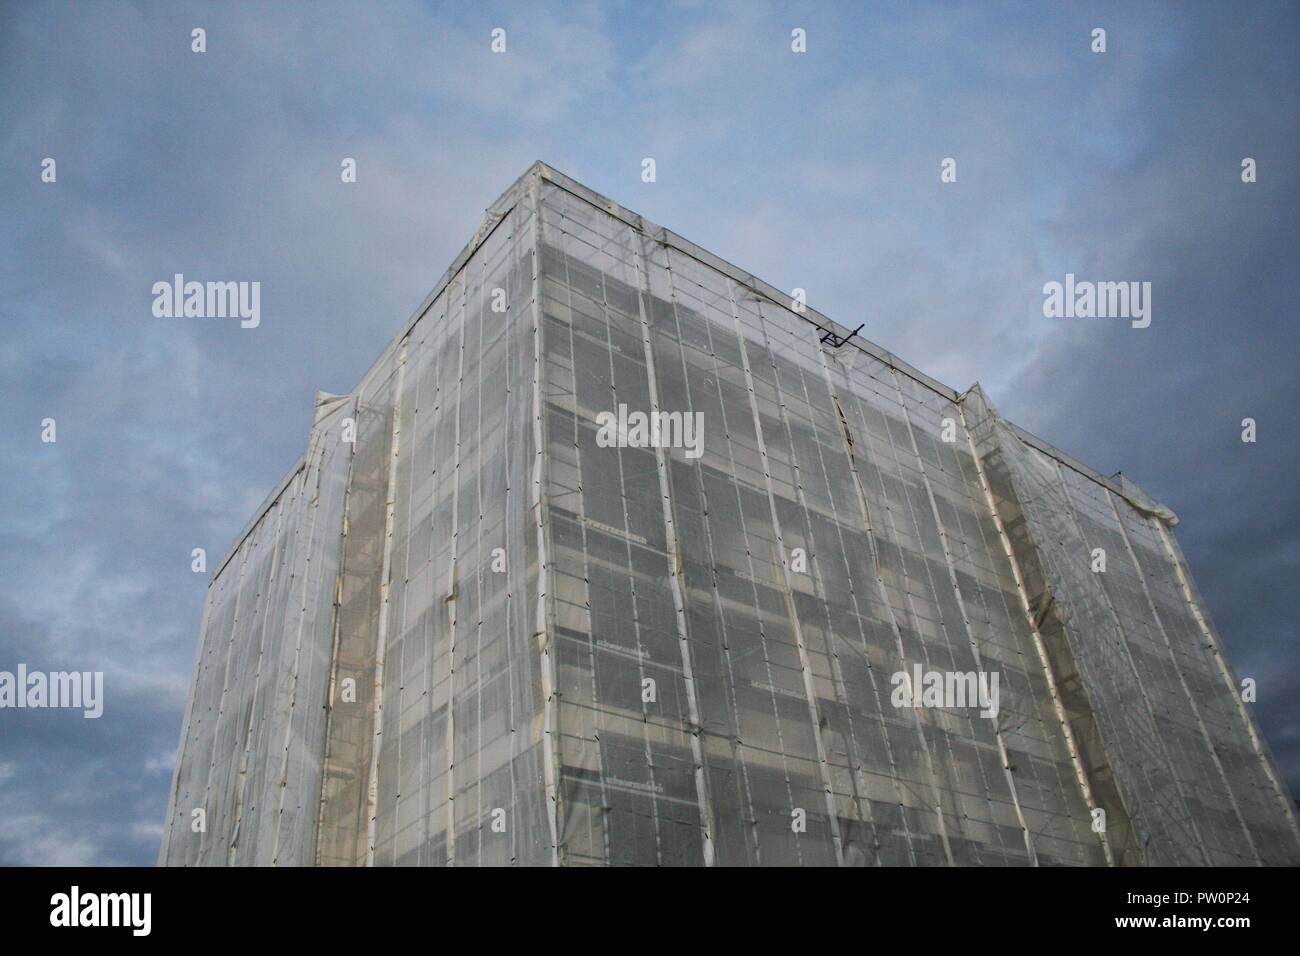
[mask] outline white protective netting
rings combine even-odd
[[[977,387],[962,397],[860,339],[838,347],[820,341],[832,324],[750,276],[538,164],[504,195],[413,320],[349,397],[321,396],[307,453],[248,529],[212,581],[161,860],[164,864],[533,865],[1086,865],[1298,863],[1295,820],[1170,530],[1177,518],[1126,480],[1101,479],[1000,418]],[[914,671],[998,675],[997,716],[969,707],[897,707],[893,676]],[[599,441],[599,414],[623,407],[703,422],[694,445],[631,447]],[[1106,572],[1091,570],[1096,548],[1106,552]]]

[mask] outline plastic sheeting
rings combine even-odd
[[[1112,820],[1124,820],[1123,839],[1114,842],[1122,861],[1166,865],[1213,865],[1292,864],[1300,862],[1294,818],[1277,775],[1239,696],[1239,689],[1169,529],[1173,513],[1155,503],[1125,479],[1116,490],[1092,480],[1019,439],[976,388],[964,405],[981,443],[987,468],[1000,492],[999,507],[1020,530],[1015,539],[1017,559],[1029,572],[1029,600],[1049,640],[1054,668],[1071,679],[1072,715],[1091,753],[1090,767],[1102,782]],[[1105,571],[1096,570],[1098,554],[1105,558]]]
[[[773,289],[538,163],[490,209],[478,234],[352,396],[322,399],[307,455],[257,517],[212,581],[161,861],[170,864],[464,865],[1062,865],[1295,862],[1300,848],[1288,805],[1170,532],[1173,515],[1130,484],[1098,478],[1000,419],[977,389],[962,397],[866,342],[833,349],[818,342],[830,320],[798,313]],[[921,671],[998,675],[1001,703],[994,719],[970,707],[895,706],[895,675]],[[633,447],[601,440],[600,415],[619,409],[700,418],[699,445]],[[1104,576],[1088,570],[1094,547],[1108,552]]]
[[[198,665],[161,860],[166,864],[272,863],[306,865],[544,863],[555,859],[542,772],[542,659],[537,620],[537,532],[528,497],[537,460],[532,382],[538,370],[532,288],[534,235],[532,209],[513,189],[411,324],[349,397],[313,432],[312,451],[263,512],[210,584]],[[311,679],[287,686],[259,660],[293,654],[298,631]],[[290,734],[274,723],[266,736],[249,700],[293,715]],[[245,778],[270,780],[277,801],[241,801]],[[286,830],[292,813],[292,844],[249,840],[247,826]],[[195,809],[208,818],[205,833],[190,826]],[[309,547],[298,529],[309,520],[315,529]],[[256,622],[283,618],[287,625],[266,629]],[[324,482],[329,497],[305,492]]]
[[[324,734],[323,704],[330,671],[336,577],[352,446],[339,440],[345,421],[356,415],[353,399],[320,396],[308,454],[214,575],[206,603],[195,674],[160,857],[168,865],[203,865],[258,863],[306,864],[313,862]]]

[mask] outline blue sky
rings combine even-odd
[[[349,391],[472,234],[483,209],[537,158],[782,288],[805,287],[812,305],[959,390],[979,379],[1008,417],[1106,474],[1121,469],[1182,515],[1178,534],[1239,673],[1260,683],[1256,713],[1294,792],[1300,789],[1297,482],[1296,353],[1300,5],[1279,3],[951,4],[226,4],[0,3],[0,324],[0,450],[0,666],[105,671],[105,718],[53,711],[0,714],[0,863],[153,863],[207,581],[190,570],[190,549],[204,546],[214,562],[304,447],[315,390]],[[1043,318],[1041,286],[1066,275],[1153,283],[1153,324]],[[153,318],[151,285],[174,275],[262,282],[261,324]],[[942,158],[957,159],[957,183],[939,183]],[[58,443],[40,443],[42,418],[58,421]],[[1257,444],[1238,440],[1245,416],[1258,420]],[[807,30],[808,53],[790,53],[792,28]],[[342,158],[357,159],[358,182],[340,183]],[[1092,28],[1107,29],[1107,53],[1089,51]],[[40,182],[42,158],[57,159],[57,183]],[[1258,161],[1258,183],[1240,182],[1245,156]],[[190,52],[192,28],[207,30],[207,53]],[[506,29],[507,53],[489,51],[492,28]],[[657,182],[641,182],[641,159],[656,159]]]

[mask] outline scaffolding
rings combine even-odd
[[[211,580],[160,860],[170,865],[1248,865],[1300,863],[1297,822],[1171,530],[1178,519],[1126,479],[1102,477],[1001,418],[978,386],[959,394],[765,283],[538,162],[490,208],[478,233],[352,394],[319,396],[307,452],[255,516]],[[997,710],[898,702],[896,690],[913,673],[996,675]],[[697,449],[625,432],[605,441],[600,417],[624,406],[652,417],[676,413],[702,422]]]

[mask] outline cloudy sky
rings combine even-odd
[[[1257,716],[1294,792],[1300,789],[1300,647],[1297,643],[1297,304],[1300,5],[1281,3],[871,5],[723,3],[304,5],[0,2],[0,455],[0,668],[104,670],[108,703],[100,721],[63,711],[0,711],[0,863],[149,864],[155,860],[207,579],[189,570],[192,547],[216,560],[304,447],[316,390],[349,391],[473,233],[483,209],[537,158],[783,288],[805,287],[811,304],[959,390],[979,379],[1007,416],[1107,475],[1120,469],[1182,515],[1179,537],[1239,673],[1259,680]],[[261,281],[261,324],[153,317],[151,286],[174,275]],[[1065,276],[1152,282],[1152,324],[1044,318],[1042,285]],[[942,158],[957,159],[957,183],[939,183]],[[1243,417],[1258,421],[1258,443],[1239,441]],[[358,182],[340,183],[342,158],[357,159]],[[807,30],[807,54],[790,52],[793,28]],[[43,418],[57,420],[57,443],[40,442]],[[192,28],[207,30],[207,53],[191,52]],[[1107,52],[1090,52],[1092,28],[1106,29]],[[641,182],[642,158],[656,159],[658,182]],[[1258,182],[1241,182],[1242,158],[1256,159]],[[490,52],[494,27],[506,29],[507,53]],[[57,182],[41,182],[43,158],[57,160]]]

